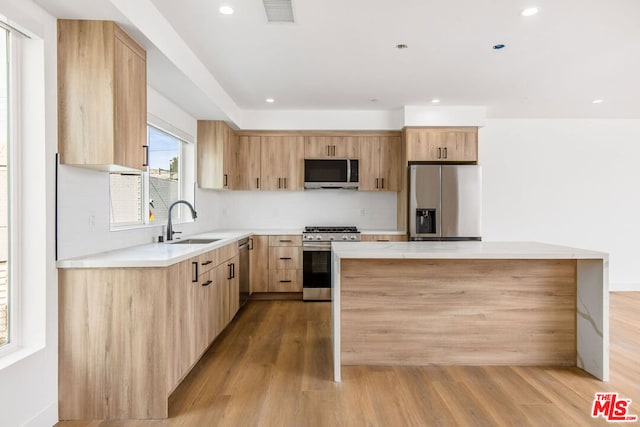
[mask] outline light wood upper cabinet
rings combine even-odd
[[[360,137],[360,161],[359,170],[360,180],[359,189],[366,191],[399,191],[401,186],[400,177],[400,168],[401,142],[400,137],[394,136],[369,136],[365,137]]]
[[[250,238],[250,243],[249,247],[250,251],[250,292],[268,292],[269,278],[269,236],[263,236],[255,235]]]
[[[343,159],[358,159],[360,154],[358,138],[354,136],[307,136],[305,139],[304,158],[309,159],[328,159],[332,158]]]
[[[261,190],[261,138],[258,136],[249,136],[241,135],[238,141],[238,180],[234,189],[243,190]]]
[[[405,136],[407,147],[407,161],[463,162],[476,162],[478,158],[478,145],[477,128],[405,128]]]
[[[303,178],[304,138],[297,136],[262,136],[261,141],[261,190],[287,190],[294,191],[303,189]]]
[[[144,170],[147,164],[146,99],[146,52],[112,21],[58,20],[58,147],[61,163],[65,164],[112,171]]]
[[[224,121],[206,121],[200,120],[197,124],[197,178],[199,187],[206,189],[234,189],[238,178],[238,142],[234,131]]]

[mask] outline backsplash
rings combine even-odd
[[[396,230],[396,212],[397,194],[392,192],[362,192],[350,190],[308,190],[295,192],[260,191],[248,191],[218,192],[220,228],[246,228],[259,229],[288,228],[301,228],[307,225],[354,225],[361,229],[375,229]]]

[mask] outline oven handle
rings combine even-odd
[[[331,245],[304,245],[304,243],[302,247],[303,251],[303,252],[312,251],[331,251]]]

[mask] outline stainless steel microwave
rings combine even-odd
[[[304,189],[357,189],[359,184],[359,161],[346,159],[304,159]]]

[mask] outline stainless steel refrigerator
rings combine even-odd
[[[411,240],[481,240],[482,180],[482,170],[480,165],[409,165],[409,230]]]

